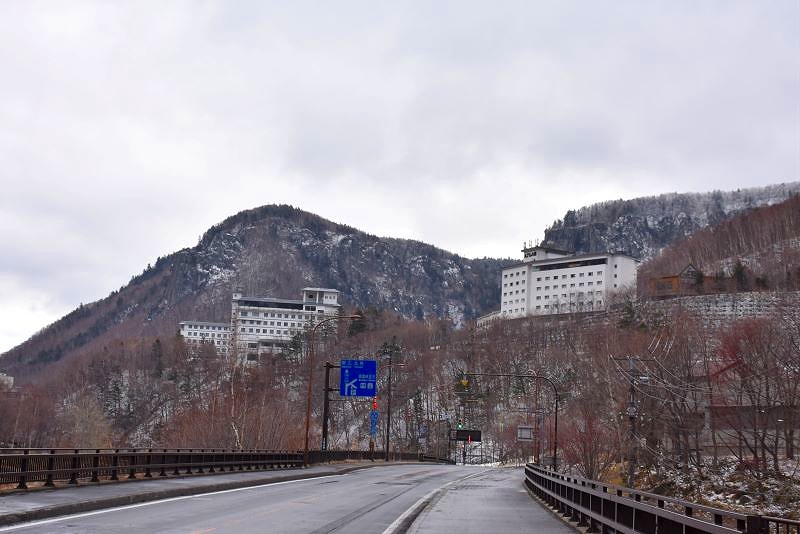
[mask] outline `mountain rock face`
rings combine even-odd
[[[109,297],[80,307],[0,357],[0,367],[15,376],[23,377],[34,374],[44,366],[81,353],[110,347],[115,340],[127,340],[150,336],[175,336],[179,320],[204,320],[225,322],[229,320],[231,292],[240,286],[246,295],[266,295],[279,298],[298,299],[301,288],[311,286],[336,288],[342,292],[343,302],[347,307],[391,309],[406,317],[421,319],[428,317],[450,318],[458,325],[497,306],[501,268],[512,261],[485,258],[470,260],[417,241],[376,237],[289,206],[271,205],[239,213],[208,230],[197,245],[162,258]]]
[[[545,231],[544,244],[581,253],[598,252],[622,252],[644,261],[654,256],[669,243],[681,239],[706,226],[717,224],[747,210],[764,205],[770,205],[784,201],[792,195],[800,193],[800,181],[763,187],[724,192],[678,194],[674,193],[650,197],[603,202],[567,212],[563,219],[556,222]]]

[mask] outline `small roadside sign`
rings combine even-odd
[[[517,441],[534,441],[534,430],[532,426],[518,426],[517,431]]]
[[[379,414],[374,410],[370,415],[370,436],[374,438],[377,434]]]

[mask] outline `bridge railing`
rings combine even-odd
[[[800,521],[796,521],[760,515],[748,515],[706,506],[664,496],[550,471],[536,465],[528,464],[525,470],[525,485],[537,496],[564,516],[584,527],[588,527],[588,532],[638,532],[644,534],[686,534],[699,532],[717,534],[800,534]]]
[[[30,482],[43,482],[45,486],[53,487],[58,480],[75,485],[81,480],[98,481],[172,476],[186,474],[283,469],[303,467],[304,451],[235,450],[223,449],[141,449],[137,448],[111,449],[73,449],[53,448],[49,449],[0,449],[0,484],[16,484],[17,489],[27,489]],[[308,451],[311,464],[349,460],[370,460],[370,453],[365,451]],[[397,461],[445,461],[413,453],[394,453],[390,459]],[[374,451],[374,459],[384,459],[383,451]]]

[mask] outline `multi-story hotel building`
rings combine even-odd
[[[340,292],[334,289],[309,287],[302,290],[302,298],[298,300],[243,296],[240,290],[234,291],[231,304],[231,320],[230,324],[192,321],[180,321],[180,334],[195,347],[204,341],[213,343],[218,352],[228,353],[234,344],[238,349],[238,354],[250,361],[257,361],[261,354],[279,352],[288,347],[293,338],[315,324],[319,319],[338,315],[341,306],[339,302]]]
[[[180,328],[179,332],[189,346],[194,348],[203,343],[208,343],[214,346],[218,353],[227,354],[230,342],[231,325],[228,323],[217,323],[198,321],[182,321],[178,324]]]
[[[545,246],[533,246],[523,249],[524,258],[522,262],[503,269],[501,283],[501,306],[499,312],[494,312],[479,319],[479,324],[500,318],[513,318],[525,316],[597,311],[606,309],[610,296],[615,292],[635,286],[638,261],[627,255],[618,253],[606,254],[586,254],[574,255],[569,252]]]

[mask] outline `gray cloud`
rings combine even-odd
[[[800,51],[797,2],[696,2],[587,2],[409,3],[391,8],[364,2],[330,5],[303,3],[3,3],[0,7],[0,163],[3,260],[0,275],[0,350],[5,350],[80,302],[99,298],[124,283],[155,257],[192,244],[206,228],[240,209],[283,201],[374,233],[420,239],[468,256],[514,256],[522,240],[541,236],[544,227],[570,208],[601,200],[671,191],[726,189],[799,179]]]

